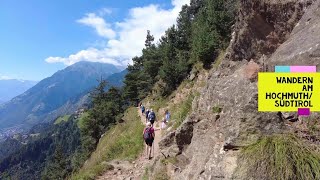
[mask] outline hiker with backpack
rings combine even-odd
[[[171,116],[170,111],[169,113],[168,108],[165,112],[165,114],[166,124],[168,122]]]
[[[156,119],[155,112],[154,113],[153,109],[151,109],[148,115],[148,118],[150,122],[152,125],[152,127]]]
[[[148,116],[150,112],[150,110],[148,108],[145,113],[146,115],[146,124],[148,121]]]
[[[143,115],[145,111],[145,108],[142,104],[141,109]]]
[[[154,128],[152,126],[151,122],[147,122],[146,125],[146,127],[143,132],[143,137],[145,141],[146,145],[146,154],[148,159],[152,159],[151,158],[152,147],[155,136]]]

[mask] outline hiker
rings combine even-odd
[[[152,125],[152,127],[156,119],[155,112],[154,113],[153,109],[151,109],[148,115],[148,118]]]
[[[150,112],[150,110],[148,108],[145,113],[146,115],[146,124],[148,121],[148,116]]]
[[[167,122],[165,118],[163,118],[162,121],[161,125],[161,129],[165,129],[167,125]]]
[[[166,122],[168,122],[170,118],[171,115],[169,111],[167,109],[165,112],[165,116]]]
[[[148,159],[151,159],[151,155],[152,147],[155,136],[154,128],[153,128],[151,123],[149,122],[147,122],[146,125],[146,127],[143,132],[143,137],[145,141],[146,145],[146,154]]]
[[[145,108],[142,104],[141,109],[142,114],[144,114],[145,110]]]

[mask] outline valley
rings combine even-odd
[[[5,128],[1,130],[0,131],[0,142],[6,140],[8,138],[10,138],[14,136],[12,135],[18,134],[23,132],[23,125],[17,125],[9,128]]]

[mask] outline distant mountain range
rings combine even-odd
[[[6,128],[17,126],[22,127],[26,129],[40,122],[46,122],[51,121],[58,117],[58,116],[74,112],[78,108],[89,102],[88,94],[98,83],[98,79],[102,78],[107,80],[110,86],[121,86],[125,75],[127,71],[126,70],[122,71],[113,65],[104,63],[84,62],[79,62],[55,73],[54,75],[41,81],[24,93],[14,98],[10,101],[1,105],[0,106],[0,130]]]
[[[0,80],[0,104],[9,101],[16,96],[17,96],[23,93],[33,86],[38,82],[34,81],[30,81],[13,79],[10,79],[6,80]]]

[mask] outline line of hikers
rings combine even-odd
[[[154,111],[152,110],[154,109],[145,109],[145,108],[141,103],[140,107],[142,115],[145,115],[146,117],[146,126],[143,131],[143,137],[145,141],[146,145],[146,154],[148,159],[151,159],[151,156],[152,148],[154,148],[153,143],[155,136],[155,130],[153,127],[153,125],[156,120],[156,116]],[[164,129],[166,126],[170,118],[170,114],[168,110],[165,111],[165,116],[162,120],[161,129]],[[153,152],[154,154],[154,149]]]

